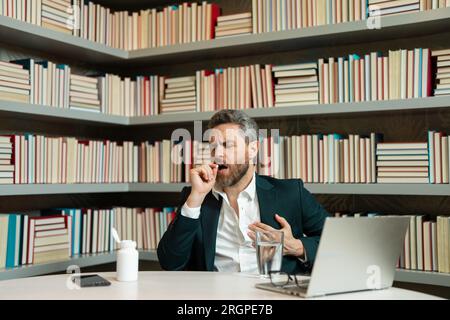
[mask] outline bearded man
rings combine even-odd
[[[284,234],[283,259],[281,270],[291,274],[307,273],[312,268],[324,222],[328,214],[304,186],[301,179],[276,179],[271,177],[258,175],[256,169],[259,146],[257,123],[243,112],[238,110],[223,110],[216,113],[209,121],[209,140],[212,159],[211,163],[194,168],[190,170],[191,187],[186,187],[182,190],[180,206],[174,219],[160,241],[157,252],[160,264],[166,270],[210,271],[258,273],[255,244],[255,233],[259,231],[282,230]]]

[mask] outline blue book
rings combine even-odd
[[[6,264],[6,268],[13,268],[15,267],[15,263],[16,241],[16,235],[17,223],[17,219],[15,214],[10,214],[8,218],[8,230],[7,245]]]

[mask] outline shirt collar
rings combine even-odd
[[[255,198],[256,194],[256,180],[255,176],[256,174],[254,173],[252,178],[249,184],[248,185],[241,193],[249,197],[249,198],[252,202]],[[223,197],[222,198],[226,199],[227,198],[225,192],[217,190],[214,187],[212,190],[212,194],[214,195],[217,200],[219,200],[219,195]]]

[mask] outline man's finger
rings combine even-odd
[[[258,223],[253,224],[257,227],[266,231],[271,231],[276,230],[270,226],[260,222],[256,222]]]
[[[287,222],[285,218],[282,217],[277,214],[275,214],[275,217],[276,219],[280,224],[282,228],[289,227],[290,227],[289,223]]]
[[[264,232],[266,231],[254,225],[249,225],[249,227],[248,228],[255,233],[258,232]]]

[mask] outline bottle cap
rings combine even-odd
[[[136,242],[131,240],[123,240],[122,242],[121,240],[120,247],[121,249],[132,248],[136,248]]]

